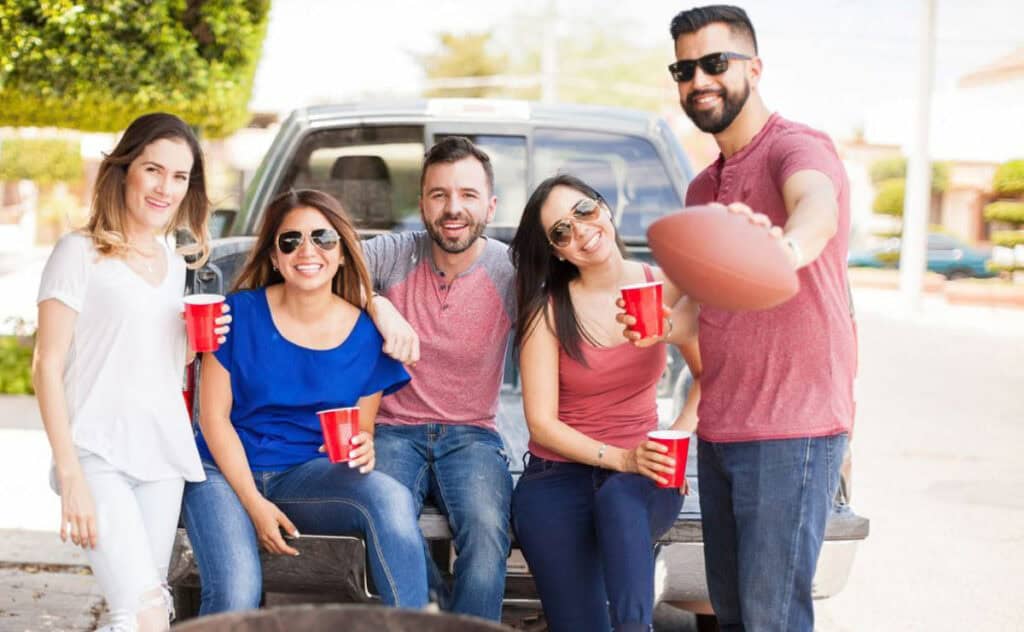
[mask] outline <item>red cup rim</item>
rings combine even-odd
[[[620,287],[620,291],[623,291],[637,289],[643,289],[649,287],[655,287],[664,285],[663,281],[653,281],[649,282],[646,282],[628,285]]]
[[[317,415],[340,411],[357,410],[360,408],[357,406],[351,406],[347,407],[340,407],[328,409],[321,410],[316,412]]]
[[[691,437],[693,433],[689,431],[677,430],[657,430],[648,432],[648,438],[652,439],[675,440],[685,439]]]
[[[225,302],[225,297],[222,295],[216,294],[194,294],[183,297],[185,304],[194,305],[208,305]]]

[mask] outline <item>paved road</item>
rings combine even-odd
[[[854,442],[854,507],[872,520],[872,535],[860,548],[848,586],[839,596],[817,604],[819,632],[866,632],[897,630],[1024,630],[1024,611],[1017,586],[1024,585],[1024,424],[1024,311],[945,306],[941,301],[926,300],[924,314],[910,315],[896,308],[896,294],[884,291],[858,291],[861,369],[857,387],[859,407]],[[52,530],[60,505],[44,482],[49,455],[30,400],[0,399],[0,529]],[[0,604],[0,630],[53,629],[58,612],[66,612],[71,593],[36,588],[36,578],[0,573],[0,595],[17,602],[22,619],[15,625],[11,604]],[[662,613],[659,630],[691,630],[691,620]],[[79,585],[75,603],[91,603]],[[86,629],[67,618],[67,629]],[[66,582],[78,587],[80,577]],[[34,616],[35,626],[23,625]]]
[[[827,632],[891,630],[1024,630],[1024,612],[1018,588],[1024,584],[1024,432],[1024,312],[970,308],[930,309],[922,319],[886,314],[888,293],[859,292],[861,365],[857,388],[858,410],[854,439],[854,507],[872,520],[870,538],[860,548],[848,587],[838,596],[818,605],[818,629]]]

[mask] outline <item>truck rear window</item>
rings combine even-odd
[[[645,139],[620,134],[541,128],[534,133],[534,186],[544,179],[558,173],[569,173],[582,179],[601,193],[613,211],[621,236],[627,241],[646,241],[646,230],[650,223],[662,215],[681,208],[683,204],[671,183],[665,165],[653,145]]]

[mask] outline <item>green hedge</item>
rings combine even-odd
[[[1012,160],[1001,165],[997,170],[993,178],[993,188],[996,193],[1003,196],[1011,197],[1024,195],[1024,160]]]
[[[83,178],[83,163],[78,142],[64,139],[31,139],[13,138],[0,141],[0,180],[33,180],[42,185],[58,182],[74,182]]]
[[[0,126],[55,126],[91,131],[119,131],[140,114],[157,110],[173,112],[211,137],[224,136],[248,123],[247,105],[267,23],[270,0],[121,0],[114,2],[74,2],[70,0],[6,0],[0,4]]]
[[[985,206],[983,209],[984,218],[988,221],[998,221],[1016,225],[1024,224],[1024,201],[1003,200],[999,200]]]
[[[877,192],[872,207],[874,212],[880,214],[896,216],[902,216],[904,206],[905,180],[902,178],[892,178],[881,182],[877,185]]]
[[[31,340],[15,336],[0,336],[0,394],[34,394],[31,373],[31,367],[33,348]]]
[[[886,181],[897,179],[905,179],[907,172],[907,159],[903,156],[875,161],[869,168],[870,178],[874,184],[879,185]],[[949,187],[949,164],[944,162],[932,162],[931,188],[934,193],[944,193]]]
[[[1007,230],[1005,231],[994,231],[991,235],[991,240],[994,245],[1012,248],[1018,245],[1024,245],[1024,230],[1017,230],[1013,231]]]

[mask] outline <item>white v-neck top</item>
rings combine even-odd
[[[65,395],[74,446],[100,456],[117,469],[137,479],[147,481],[181,477],[192,482],[205,479],[181,391],[186,351],[186,333],[181,316],[186,264],[167,241],[157,240],[166,251],[167,272],[160,286],[151,285],[118,258],[100,257],[89,237],[80,233],[67,234],[57,243],[43,271],[37,302],[55,298],[78,312],[64,372]]]

